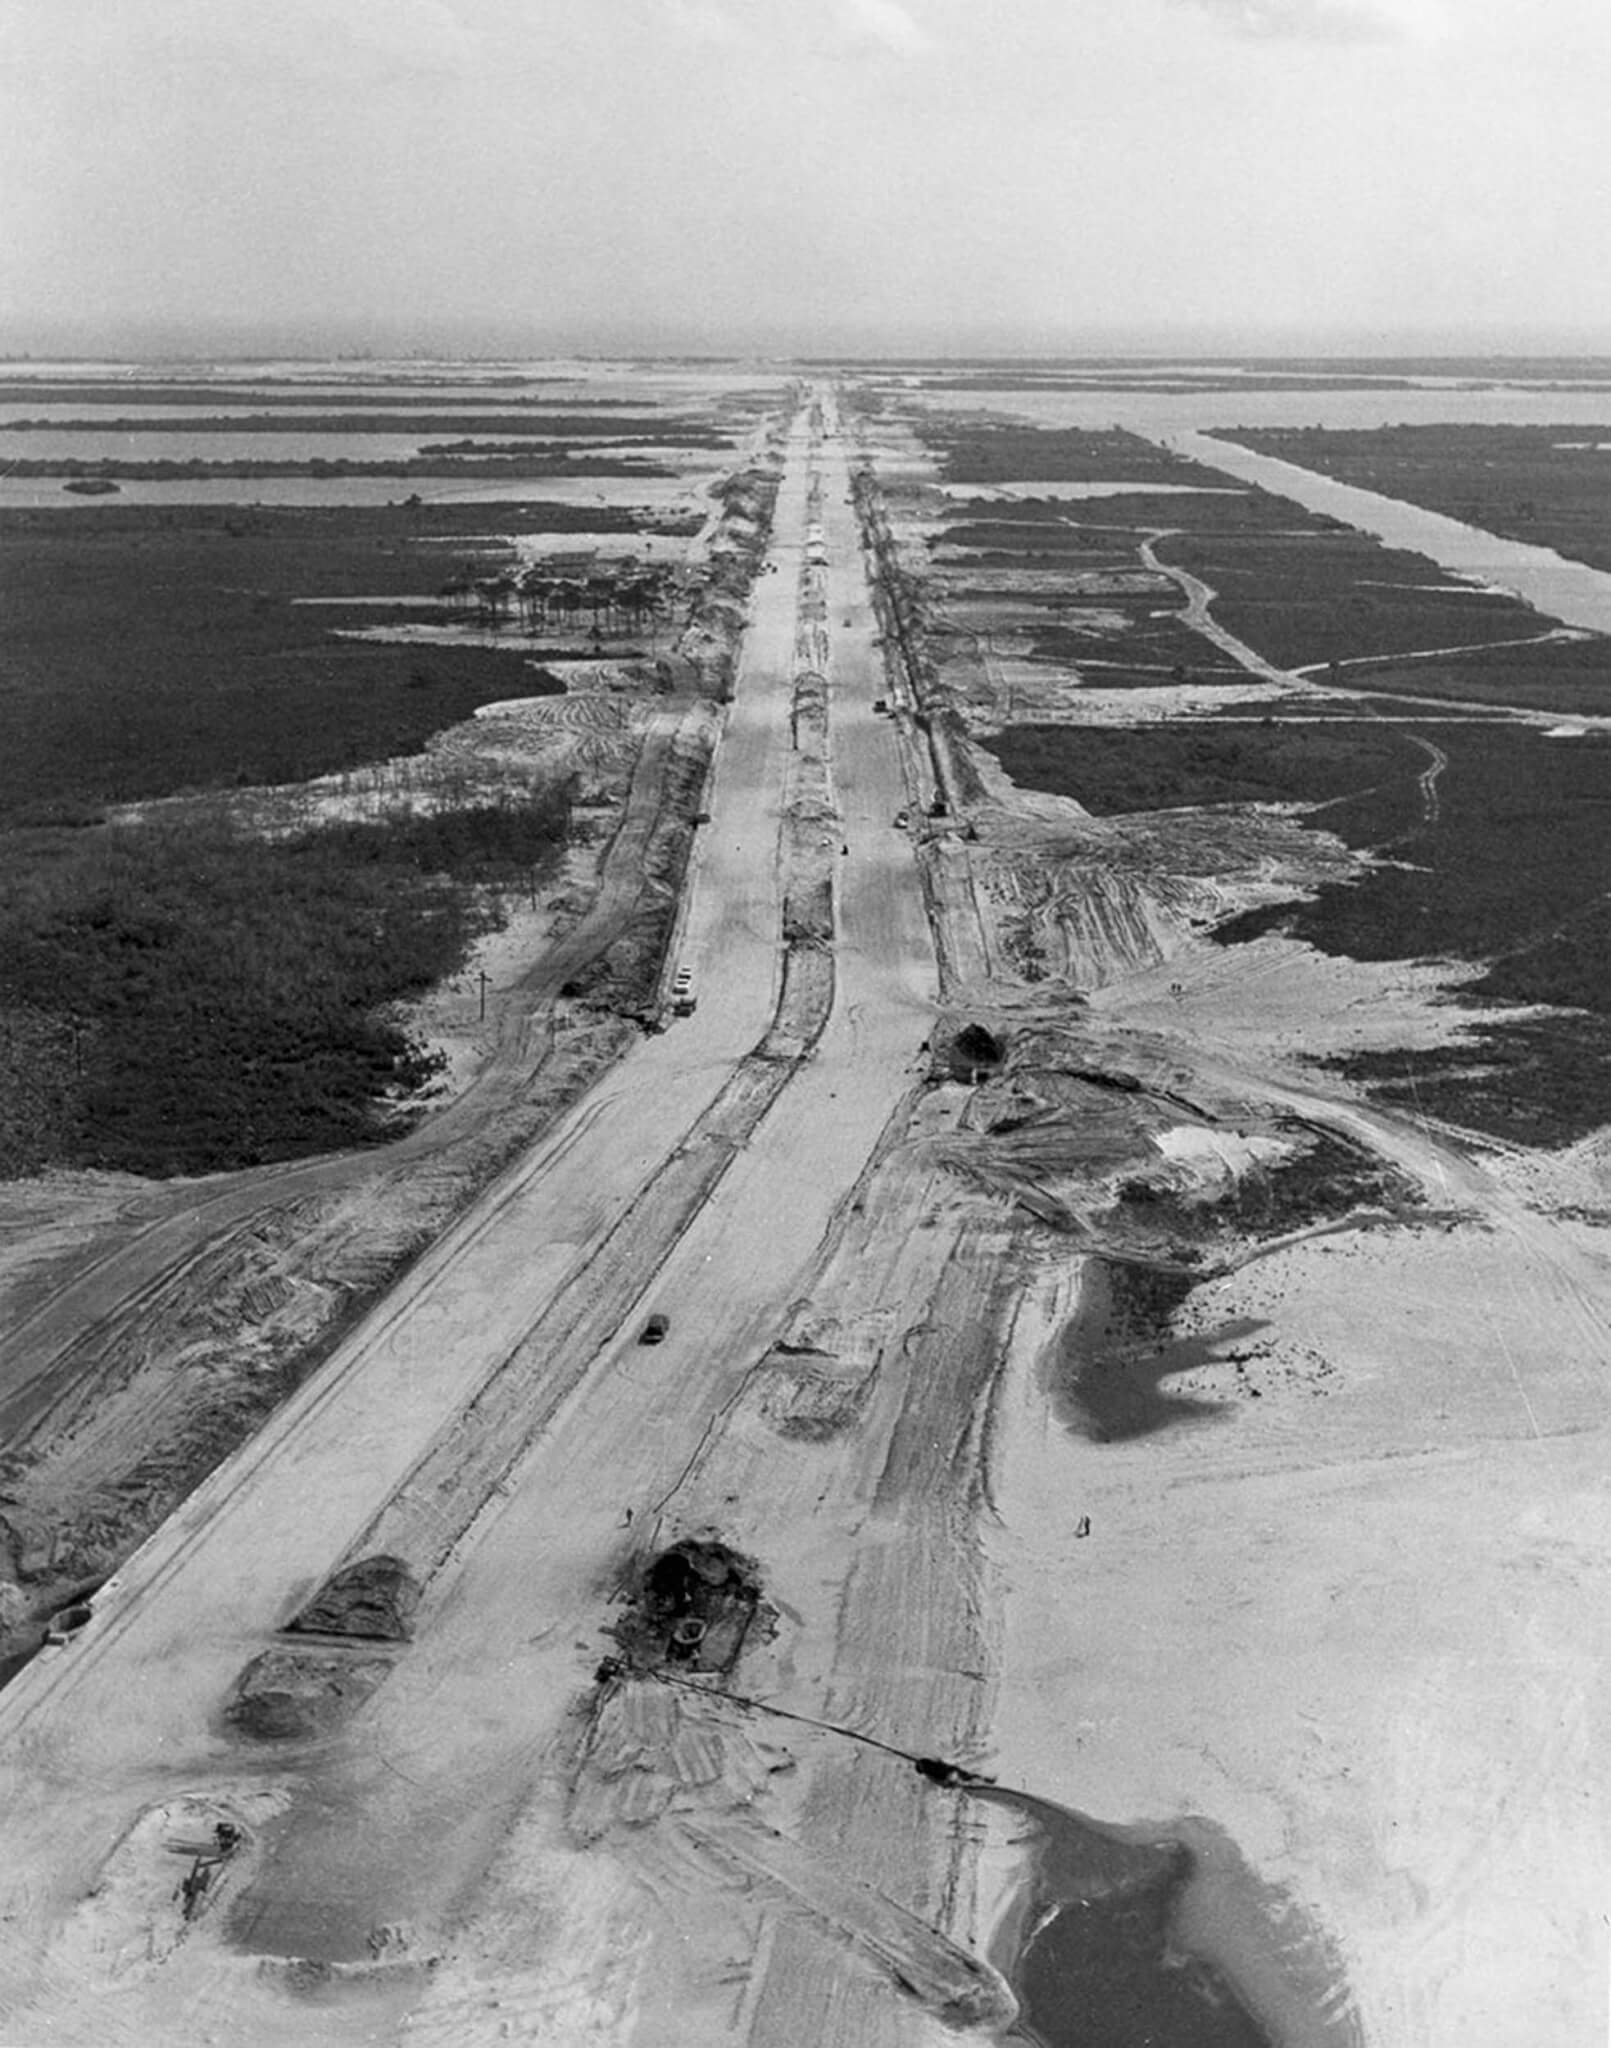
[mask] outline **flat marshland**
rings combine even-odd
[[[0,1609],[16,1671],[0,1697],[0,1779],[14,1823],[0,1909],[0,2032],[65,2041],[376,2040],[875,2044],[1136,2034],[1263,2048],[1519,2040],[1575,2048],[1597,2017],[1606,1399],[1611,1333],[1611,1001],[1605,989],[1609,640],[1474,572],[1301,503],[1305,477],[1200,430],[1424,416],[1443,489],[1502,411],[1610,411],[1611,370],[1506,364],[1017,360],[881,365],[503,365],[18,374],[0,393],[42,493],[96,461],[299,465],[264,484],[211,472],[0,512],[13,586],[0,999],[6,1067]]]

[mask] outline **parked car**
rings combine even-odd
[[[662,1342],[669,1332],[670,1323],[668,1315],[661,1312],[654,1312],[648,1317],[639,1334],[638,1341],[640,1345],[656,1345]]]

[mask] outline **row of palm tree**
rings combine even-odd
[[[638,632],[670,611],[676,581],[670,569],[627,562],[614,573],[598,573],[582,579],[552,576],[535,566],[518,573],[508,569],[493,576],[478,576],[469,565],[462,565],[442,587],[439,595],[456,610],[475,611],[478,623],[496,630],[513,618],[528,632],[555,626],[574,627],[583,611],[589,613],[595,638],[614,632]]]

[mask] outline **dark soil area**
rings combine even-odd
[[[755,1562],[715,1539],[684,1538],[645,1564],[631,1589],[629,1609],[611,1630],[620,1648],[621,1658],[608,1660],[599,1680],[605,1682],[623,1668],[639,1672],[673,1669],[716,1674],[730,1673],[753,1627],[765,1634],[776,1617],[762,1598],[762,1578]]]
[[[421,748],[431,735],[497,698],[550,693],[555,684],[520,654],[472,647],[390,645],[338,639],[331,628],[375,623],[375,612],[296,605],[299,597],[436,595],[457,561],[450,549],[480,540],[490,563],[504,564],[509,550],[493,533],[637,530],[626,513],[540,506],[229,509],[130,507],[0,514],[0,727],[0,824],[94,815],[99,805],[239,784],[293,781]]]
[[[363,1558],[336,1571],[286,1626],[289,1632],[391,1641],[407,1641],[423,1594],[417,1578],[404,1560],[386,1553]]]
[[[1543,545],[1600,568],[1611,568],[1611,429],[1569,424],[1542,426],[1450,424],[1400,425],[1364,431],[1311,428],[1223,430],[1223,438],[1356,485],[1430,509],[1511,539]]]
[[[0,1174],[28,1173],[49,1164],[112,1168],[160,1176],[243,1167],[396,1136],[386,1105],[429,1081],[436,1063],[385,1015],[385,1006],[420,993],[459,967],[473,938],[497,918],[491,887],[525,882],[557,857],[569,825],[568,793],[555,790],[519,805],[489,806],[433,818],[340,827],[269,845],[216,826],[144,826],[11,835],[13,857],[0,878]]]
[[[281,1644],[261,1653],[243,1669],[222,1712],[231,1731],[252,1741],[304,1741],[333,1732],[355,1713],[386,1678],[392,1666],[387,1656],[320,1644]]]

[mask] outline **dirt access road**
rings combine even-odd
[[[0,1440],[15,1448],[85,1399],[93,1403],[121,1357],[132,1373],[147,1329],[178,1320],[195,1273],[237,1233],[274,1224],[307,1198],[391,1176],[420,1161],[450,1161],[455,1149],[474,1147],[491,1121],[511,1113],[536,1091],[546,1038],[552,1038],[552,1001],[568,978],[609,946],[641,908],[647,855],[667,809],[667,779],[681,724],[697,722],[697,713],[670,713],[647,732],[618,829],[603,861],[597,899],[574,930],[550,946],[499,1003],[493,1054],[463,1093],[380,1153],[346,1152],[190,1183],[177,1191],[148,1184],[128,1200],[133,1229],[118,1232],[110,1248],[80,1258],[70,1276],[10,1328],[0,1382]]]
[[[824,1515],[822,1454],[752,1460],[747,1435],[713,1479],[709,1453],[779,1336],[797,1334],[813,1262],[916,1073],[934,1005],[934,962],[910,843],[890,822],[908,792],[894,727],[870,709],[883,680],[839,437],[819,413],[792,430],[768,573],[760,579],[681,941],[701,998],[695,1014],[639,1048],[451,1232],[256,1441],[217,1473],[125,1568],[76,1643],[44,1654],[0,1697],[0,1781],[8,1814],[0,2038],[73,2041],[376,2040],[411,2011],[407,2037],[469,2043],[553,2024],[563,2039],[628,2039],[655,1985],[655,2040],[786,2039],[801,1944],[848,1924],[865,1965],[856,1981],[902,2040],[924,2009],[894,1989],[894,1973],[932,1979],[930,2004],[1001,1992],[912,1911],[772,1827],[728,1825],[781,1755],[720,1724],[722,1703],[690,1697],[705,1788],[699,1823],[664,1828],[654,1854],[585,1854],[611,1822],[564,1809],[619,1784],[588,1765],[619,1713],[665,1715],[673,1689],[639,1680],[589,1695],[616,1586],[647,1548],[725,1516],[741,1548],[776,1548],[769,1520]],[[347,1727],[305,1743],[251,1744],[222,1719],[234,1683],[331,1569],[380,1531],[426,1585],[412,1646],[344,1667],[380,1688]],[[836,870],[836,935],[780,963],[780,916],[811,863]],[[796,674],[826,667],[831,745],[817,789],[802,790]],[[792,1547],[789,1610],[850,1568],[844,1521]],[[587,1925],[507,1957],[509,1891],[537,1885],[552,1925],[578,1911]],[[222,1819],[240,1844],[187,1917],[176,1881]],[[656,1306],[672,1317],[666,1343],[638,1346],[640,1318]],[[708,1862],[703,1885],[656,1873],[688,1856]],[[753,1993],[733,1998],[734,1945],[748,1956]],[[806,564],[810,526],[826,530],[828,566]],[[810,1659],[833,1664],[832,1612]],[[726,1494],[757,1463],[742,1513]],[[852,2016],[845,2040],[886,2039]]]

